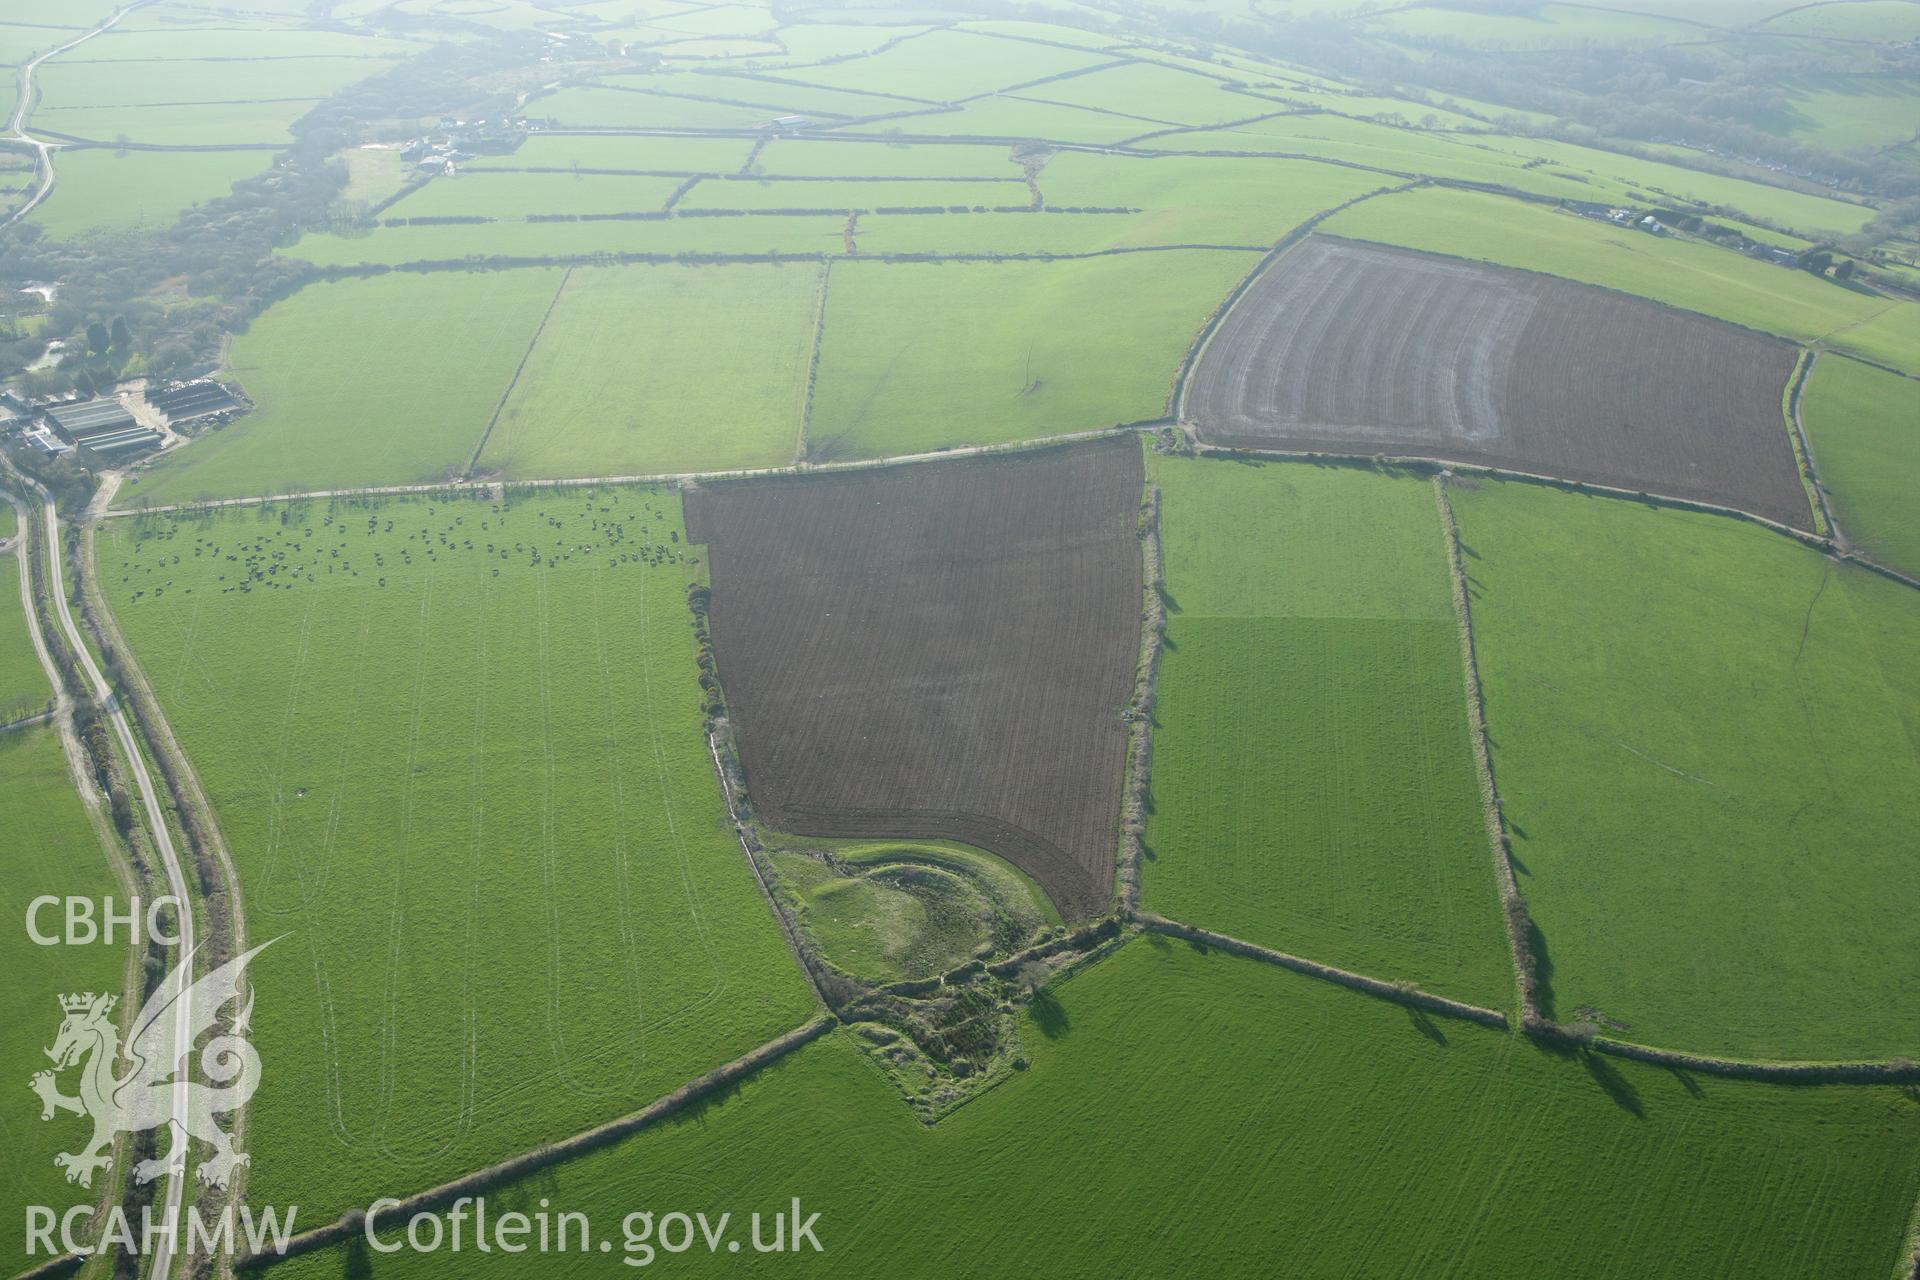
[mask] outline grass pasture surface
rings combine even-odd
[[[650,474],[779,465],[793,461],[798,445],[808,358],[812,343],[821,268],[811,265],[732,264],[723,266],[641,266],[577,269],[571,273],[478,461],[477,472],[517,479]]]
[[[37,714],[48,706],[52,698],[52,689],[32,645],[19,595],[20,569],[16,557],[10,552],[0,556],[0,724],[25,715]],[[11,524],[13,520],[11,504],[4,504],[8,514],[3,524]],[[12,537],[11,529],[0,529],[0,537]]]
[[[1113,60],[1102,54],[954,29],[937,29],[860,58],[822,66],[789,68],[781,72],[782,78],[829,87],[895,95],[920,102],[954,102],[1023,85],[1061,73],[1094,67]]]
[[[964,143],[918,143],[825,139],[775,138],[759,153],[752,172],[764,174],[821,177],[881,177],[899,179],[922,179],[952,177],[976,177],[1019,179],[1023,173],[1006,144]]]
[[[1115,242],[1123,245],[1192,243],[1270,245],[1315,214],[1391,184],[1395,180],[1360,170],[1305,161],[1167,156],[1148,158],[1066,152],[1054,155],[1037,179],[1047,204],[1056,207],[1138,208],[1144,211]]]
[[[1015,140],[1039,140],[1065,144],[1116,144],[1149,131],[1158,131],[1166,126],[1152,120],[1133,119],[1105,112],[1041,101],[1018,95],[997,95],[971,99],[957,109],[935,110],[886,122],[888,128],[899,128],[909,134],[940,138],[989,138]]]
[[[608,254],[741,254],[838,255],[844,253],[845,214],[826,213],[803,216],[709,216],[648,220],[614,219],[380,227],[364,235],[309,234],[281,252],[322,265],[440,263],[491,258],[527,260],[588,258]]]
[[[732,836],[704,740],[686,585],[705,571],[689,553],[672,492],[610,487],[492,501],[305,502],[181,520],[152,517],[111,522],[99,551],[108,598],[205,786],[236,857],[254,939],[287,936],[254,964],[256,1044],[275,1075],[250,1109],[251,1195],[322,1218],[399,1187],[421,1187],[631,1110],[808,1018],[813,1002]]]
[[[1031,198],[1027,186],[1021,181],[892,180],[864,181],[804,180],[789,181],[764,179],[703,179],[678,204],[677,209],[784,209],[870,211],[886,208],[1027,208]]]
[[[1440,523],[1428,482],[1360,470],[1154,458],[1152,478],[1161,488],[1161,525],[1170,613],[1154,729],[1153,809],[1148,826],[1142,902],[1148,910],[1284,951],[1501,1009],[1512,1004],[1514,987],[1473,763],[1458,639]]]
[[[68,1206],[92,1202],[97,1193],[70,1185],[54,1162],[55,1153],[78,1151],[91,1131],[89,1121],[65,1112],[43,1124],[38,1105],[26,1091],[30,1075],[51,1065],[43,1050],[53,1043],[63,1015],[56,996],[74,992],[122,992],[126,951],[120,946],[40,946],[31,941],[25,926],[30,902],[42,895],[112,898],[123,911],[128,895],[111,868],[83,807],[53,728],[42,725],[0,732],[0,809],[7,817],[0,845],[0,906],[9,918],[0,955],[8,980],[0,986],[0,1065],[18,1093],[8,1104],[0,1153],[0,1190],[14,1206],[44,1205],[62,1214]],[[0,1214],[0,1260],[16,1274],[46,1260],[25,1254],[24,1213]],[[0,645],[27,644],[19,606],[13,556],[7,555],[0,585],[13,605],[10,613],[0,606]],[[60,909],[43,910],[38,924],[44,932],[60,932]],[[77,1073],[68,1070],[59,1079],[63,1092],[76,1092]],[[47,681],[35,662],[39,696],[46,697]],[[83,1219],[75,1227],[85,1237]]]
[[[1454,490],[1473,596],[1473,621],[1495,767],[1524,895],[1546,942],[1552,1009],[1567,1020],[1590,1008],[1624,1025],[1627,1039],[1731,1055],[1810,1059],[1914,1055],[1920,1048],[1920,954],[1901,943],[1920,893],[1910,836],[1920,818],[1920,679],[1910,638],[1920,623],[1920,594],[1745,523],[1516,484],[1489,482]]]
[[[1920,10],[1909,0],[1842,0],[1837,3],[1811,4],[1790,8],[1769,19],[1763,26],[1765,31],[1817,36],[1823,38],[1879,42],[1899,42],[1920,38]]]
[[[589,85],[567,88],[530,100],[525,107],[528,116],[571,127],[628,128],[751,129],[767,124],[775,113],[763,108],[614,87]]]
[[[1912,576],[1920,576],[1920,513],[1915,510],[1915,495],[1920,492],[1920,382],[1837,356],[1817,360],[1804,392],[1801,416],[1819,475],[1845,538],[1866,555]]]
[[[37,112],[55,114],[62,108],[135,108],[173,104],[256,103],[268,108],[284,99],[319,99],[395,65],[385,59],[312,57],[248,60],[73,61],[63,57],[48,61],[35,75],[41,102]],[[74,52],[81,55],[95,46],[91,41]]]
[[[1479,193],[1430,188],[1373,199],[1328,219],[1321,228],[1332,234],[1399,245],[1562,276],[1631,293],[1801,341],[1819,341],[1900,367],[1920,371],[1920,305],[1851,290],[1805,273],[1764,264],[1727,250],[1643,233]]]
[[[1562,1058],[1474,1025],[1409,1018],[1405,1010],[1268,966],[1147,937],[1059,986],[1021,1024],[1031,1066],[930,1128],[919,1123],[843,1032],[806,1047],[690,1115],[496,1193],[528,1208],[538,1197],[585,1213],[618,1252],[620,1216],[673,1188],[676,1202],[732,1208],[731,1235],[747,1237],[746,1215],[802,1201],[825,1251],[768,1256],[764,1274],[899,1275],[898,1240],[916,1239],[915,1271],[946,1275],[1394,1275],[1688,1280],[1705,1275],[1886,1280],[1920,1186],[1920,1108],[1891,1088],[1789,1088],[1677,1076],[1635,1064]],[[575,1279],[608,1273],[607,1255],[463,1255],[467,1273]],[[675,1269],[733,1273],[762,1260],[749,1249],[712,1255],[697,1241]],[[286,1280],[333,1280],[349,1262],[341,1248],[276,1267]],[[401,1250],[377,1264],[393,1280],[443,1275],[444,1257]],[[834,1122],[795,1129],[798,1116],[833,1116]],[[1114,1100],[1126,1099],[1127,1124],[1114,1123]]]
[[[674,177],[632,175],[503,173],[480,171],[432,179],[390,206],[381,216],[387,218],[470,216],[493,218],[523,218],[531,214],[607,214],[660,211],[682,180]]]
[[[706,172],[736,172],[744,164],[753,147],[753,139],[725,137],[611,136],[542,134],[530,137],[511,153],[479,155],[465,166],[469,170],[536,168],[569,169],[598,169],[679,174]]]
[[[1516,12],[1481,12],[1441,5],[1411,5],[1365,21],[1366,31],[1389,40],[1403,38],[1414,44],[1435,40],[1493,51],[1576,49],[1589,46],[1636,47],[1701,41],[1713,34],[1695,23],[1644,12],[1610,12],[1603,7],[1547,3]]]
[[[121,490],[126,503],[161,502],[446,479],[458,472],[478,442],[560,283],[559,270],[528,270],[479,274],[389,275],[309,286],[260,317],[233,345],[232,370],[257,405],[254,412],[163,458],[141,483]]]
[[[1910,77],[1891,75],[1835,75],[1813,75],[1788,83],[1790,105],[1782,131],[1813,145],[1835,150],[1871,153],[1912,139],[1920,132],[1920,89]]]
[[[29,217],[53,236],[73,236],[105,230],[157,230],[171,225],[185,209],[228,195],[234,182],[267,169],[270,153],[251,151],[174,152],[124,151],[91,148],[62,150],[57,157],[57,181],[51,194]]]
[[[1208,316],[1258,258],[1252,252],[1170,251],[1044,262],[836,264],[831,281],[807,447],[814,460],[898,454],[955,445],[996,443],[1100,428],[1162,416],[1178,364]]]
[[[1273,107],[1259,98],[1229,91],[1222,80],[1147,62],[1130,62],[1022,90],[1022,95],[1041,100],[1150,120],[1169,125],[1214,125],[1268,113]]]
[[[31,131],[104,144],[131,143],[161,146],[261,147],[261,161],[268,160],[267,144],[285,144],[289,127],[318,103],[319,99],[284,99],[266,103],[233,102],[135,107],[88,107],[36,110],[29,121]]]

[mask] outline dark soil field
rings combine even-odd
[[[1193,376],[1186,410],[1205,440],[1240,447],[1425,456],[1497,466],[1738,507],[1798,528],[1810,528],[1810,512],[1782,418],[1781,395],[1796,358],[1792,345],[1700,316],[1554,277],[1339,239],[1315,236],[1291,251],[1250,288],[1211,339]]]
[[[755,810],[773,827],[812,836],[952,839],[997,853],[1033,876],[1069,921],[1097,914],[1111,895],[1126,743],[1121,713],[1131,697],[1139,635],[1141,564],[1135,521],[1143,477],[1138,443],[1131,437],[1045,452],[813,477],[735,482],[687,494],[689,536],[710,546],[713,639]]]

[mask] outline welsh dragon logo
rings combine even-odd
[[[92,1138],[78,1150],[53,1157],[69,1181],[89,1188],[96,1172],[112,1165],[111,1144],[117,1134],[169,1126],[171,1143],[164,1156],[139,1162],[133,1171],[139,1184],[184,1170],[189,1135],[214,1148],[197,1167],[198,1179],[212,1187],[225,1187],[236,1167],[250,1162],[213,1117],[238,1111],[251,1098],[260,1080],[262,1063],[247,1037],[254,998],[250,983],[227,1031],[210,1039],[199,1054],[200,1068],[212,1085],[187,1079],[193,1045],[216,1024],[221,1009],[241,998],[244,969],[270,940],[191,983],[191,952],[147,1000],[133,1023],[124,1051],[111,1012],[119,1000],[115,995],[87,993],[60,996],[63,1020],[48,1055],[55,1067],[34,1073],[29,1086],[41,1098],[43,1121],[64,1110],[93,1119]],[[78,1096],[61,1094],[56,1076],[76,1065],[80,1070]]]

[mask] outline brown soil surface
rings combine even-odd
[[[1001,855],[1035,878],[1068,920],[1086,919],[1108,905],[1115,871],[1126,740],[1121,714],[1131,695],[1139,640],[1141,554],[1135,527],[1144,477],[1138,441],[1124,437],[1051,450],[818,476],[723,483],[686,496],[689,535],[710,548],[712,634],[753,807],[774,828],[814,836],[956,839]]]
[[[1812,520],[1782,416],[1781,395],[1796,359],[1793,345],[1695,314],[1554,277],[1317,235],[1292,250],[1248,291],[1211,340],[1193,376],[1186,410],[1207,441],[1239,447],[1427,456],[1506,468],[1731,506],[1806,530]]]

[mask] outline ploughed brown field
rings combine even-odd
[[[1211,339],[1191,379],[1186,410],[1204,440],[1237,447],[1433,457],[1495,466],[1737,507],[1803,529],[1812,519],[1782,417],[1781,396],[1796,359],[1792,345],[1712,319],[1554,277],[1318,235],[1293,248],[1248,289]]]
[[[686,495],[688,534],[710,548],[714,648],[755,810],[772,827],[808,836],[953,839],[997,853],[1033,876],[1069,921],[1103,910],[1112,892],[1126,744],[1122,714],[1132,694],[1140,627],[1141,555],[1135,528],[1144,472],[1137,439],[1129,437],[1004,457],[932,462],[840,474],[724,483]]]

